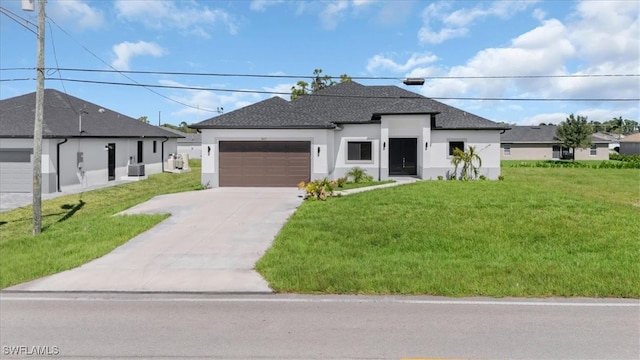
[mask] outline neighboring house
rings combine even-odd
[[[365,86],[352,81],[331,86],[311,95],[306,95],[290,102],[279,97],[274,97],[189,126],[202,131],[202,183],[213,187],[224,186],[296,186],[299,182],[325,178],[334,179],[344,176],[353,167],[363,168],[375,179],[387,179],[394,176],[412,176],[422,179],[435,179],[439,176],[448,177],[453,174],[452,155],[454,148],[468,149],[471,145],[476,147],[482,159],[481,174],[495,180],[500,174],[500,133],[505,126],[395,86]]]
[[[624,135],[617,134],[613,134],[598,132],[592,135],[597,138],[602,139],[609,141],[609,150],[612,151],[619,152],[620,142],[621,139],[624,138]]]
[[[631,154],[640,155],[640,133],[637,133],[625,136],[624,138],[620,140],[620,154]]]
[[[562,146],[560,142],[556,137],[557,126],[553,125],[543,125],[539,126],[513,126],[501,135],[501,159],[506,160],[553,160],[568,159],[572,157],[571,150]],[[607,140],[592,136],[592,144],[590,148],[586,149],[575,149],[575,160],[607,160],[609,157],[609,141]]]
[[[202,154],[201,147],[201,133],[187,133],[167,127],[162,128],[166,130],[174,133],[183,137],[177,139],[177,150],[178,154],[182,154],[186,153],[190,159],[200,159]]]
[[[167,154],[176,152],[178,135],[172,133],[89,102],[52,89],[45,89],[44,94],[42,157],[42,193],[61,191],[66,186],[76,185],[89,186],[103,184],[132,175],[137,176],[162,172]],[[33,174],[32,169],[35,108],[35,92],[0,101],[0,192],[32,192]]]

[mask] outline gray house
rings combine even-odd
[[[131,176],[137,177],[161,172],[168,154],[176,152],[178,135],[76,97],[51,89],[45,89],[44,94],[44,108],[42,154],[42,193],[61,191],[66,186],[92,186]],[[32,192],[32,181],[33,141],[35,110],[35,92],[0,101],[0,192]]]
[[[472,145],[479,151],[483,164],[481,173],[489,178],[497,178],[500,173],[500,133],[505,130],[505,126],[395,86],[365,86],[355,82],[344,82],[290,101],[275,97],[206,120],[190,126],[202,132],[202,184],[213,186],[296,186],[299,182],[325,178],[335,179],[344,176],[353,166],[363,168],[376,179],[386,179],[396,176],[411,176],[423,179],[434,179],[440,176],[447,177],[453,174],[452,157],[454,148],[467,149]]]
[[[629,154],[640,155],[640,133],[637,133],[625,136],[624,138],[620,140],[620,154]]]
[[[553,125],[543,125],[539,126],[513,126],[501,135],[501,159],[506,160],[558,160],[571,158],[571,150],[562,146],[556,136],[557,126]],[[576,149],[575,160],[607,160],[609,157],[609,141],[592,135],[592,146],[588,149]]]

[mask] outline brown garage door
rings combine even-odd
[[[271,186],[283,187],[296,186],[301,181],[310,181],[310,142],[268,141],[225,141],[220,143],[219,158],[219,180],[220,186],[266,187]]]

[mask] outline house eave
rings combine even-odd
[[[215,129],[227,129],[250,130],[248,129],[257,130],[282,129],[334,129],[336,125],[327,125],[323,126],[319,125],[307,125],[285,126],[240,126],[208,125],[203,126],[191,126],[190,128],[202,130]]]

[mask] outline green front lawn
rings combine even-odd
[[[12,285],[76,267],[107,253],[165,219],[167,215],[150,215],[112,216],[115,214],[150,199],[156,195],[193,190],[200,188],[200,164],[198,160],[191,160],[192,172],[180,174],[167,173],[152,175],[146,180],[43,201],[42,212],[43,232],[36,237],[32,236],[32,206],[0,213],[0,288],[4,288]]]
[[[504,181],[429,181],[303,204],[281,231],[272,247],[256,266],[275,290],[282,292],[384,294],[424,294],[454,296],[514,296],[543,297],[547,296],[640,297],[640,171],[624,169],[553,168],[503,168]]]

